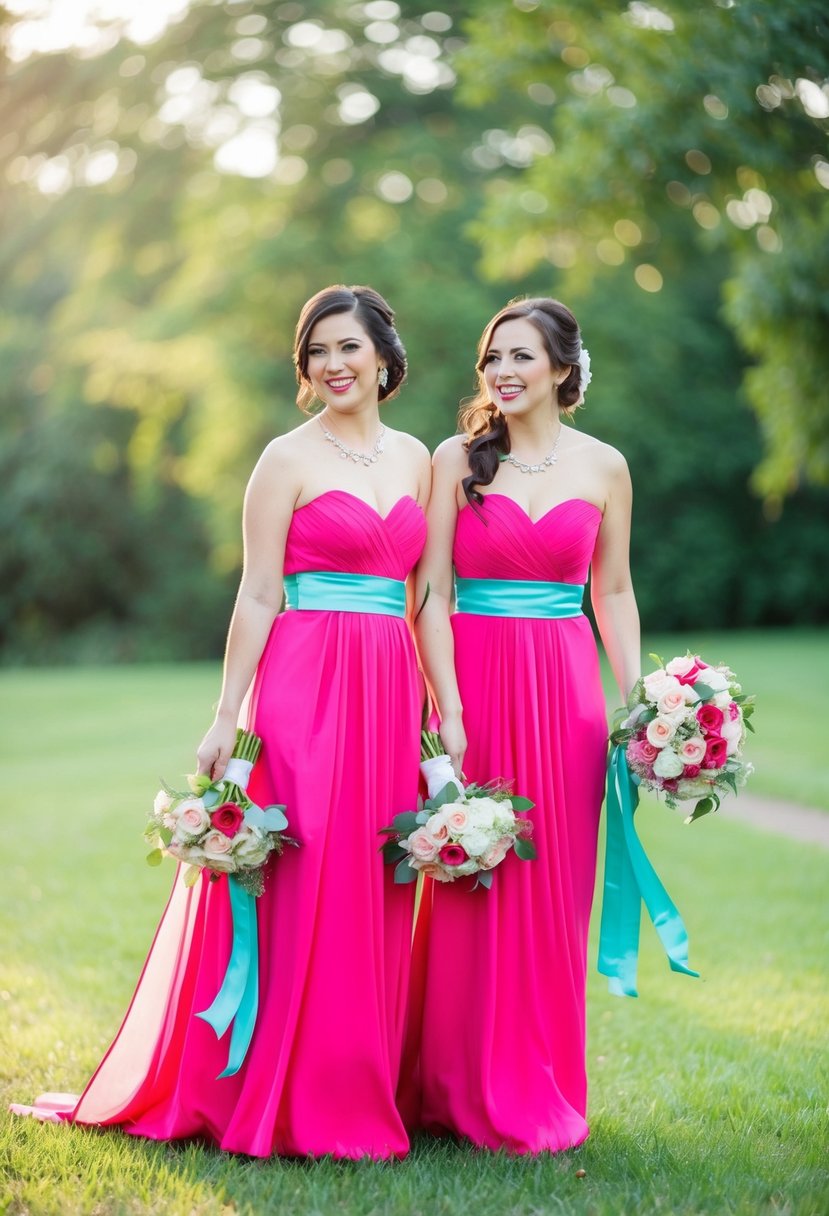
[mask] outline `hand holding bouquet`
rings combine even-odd
[[[153,847],[147,858],[148,864],[159,865],[166,854],[185,864],[184,881],[188,886],[194,884],[203,868],[210,871],[213,878],[223,873],[233,874],[242,887],[252,895],[260,895],[263,888],[263,866],[271,852],[280,853],[289,839],[282,834],[288,823],[283,805],[260,808],[244,793],[251,770],[261,750],[261,740],[255,734],[239,729],[236,744],[223,777],[213,782],[207,774],[188,775],[189,791],[176,792],[165,785],[156,796],[145,838]]]
[[[664,794],[668,805],[675,808],[679,801],[698,799],[687,823],[719,808],[721,796],[730,790],[735,793],[751,773],[753,767],[741,757],[746,730],[753,730],[750,719],[754,709],[754,698],[745,695],[733,672],[726,665],[712,666],[690,653],[664,662],[656,655],[650,655],[659,669],[638,680],[627,701],[627,715],[611,734],[611,743],[624,747],[628,765],[644,788]]]
[[[519,859],[528,860],[537,856],[531,840],[532,824],[516,814],[531,809],[534,805],[529,799],[511,794],[507,788],[497,783],[464,787],[455,776],[449,757],[444,753],[439,735],[424,729],[421,735],[421,768],[427,781],[429,799],[419,803],[417,811],[401,812],[382,832],[389,837],[382,849],[386,862],[395,865],[395,883],[414,882],[420,872],[441,882],[451,882],[461,877],[476,875],[476,885],[491,887],[494,869],[512,848]]]

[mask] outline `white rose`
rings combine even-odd
[[[682,686],[675,676],[666,674],[663,670],[644,678],[645,691],[649,701],[656,702],[668,693],[681,690]]]
[[[728,689],[728,679],[716,668],[709,667],[702,670],[697,678],[698,681],[704,684],[715,692],[721,692]]]
[[[738,750],[743,738],[743,726],[742,722],[739,718],[734,720],[725,719],[721,728],[721,736],[727,741],[727,755],[732,755]]]
[[[676,797],[681,800],[704,797],[710,794],[712,790],[712,786],[708,782],[698,779],[683,779],[679,781],[676,793]]]
[[[262,864],[270,853],[270,846],[268,840],[257,831],[249,828],[242,828],[236,837],[236,842],[233,849],[233,854],[241,866],[254,868]]]
[[[649,742],[656,747],[662,749],[672,740],[676,732],[676,723],[670,719],[662,716],[657,716],[647,726],[646,735]]]
[[[482,830],[491,829],[500,810],[499,802],[489,797],[475,797],[467,805],[471,825]]]
[[[167,811],[170,807],[172,800],[171,795],[164,790],[159,790],[155,797],[153,808],[154,815],[160,815]]]
[[[472,828],[460,836],[460,842],[470,857],[477,857],[484,853],[490,848],[492,841],[490,834],[482,829]]]
[[[658,776],[667,779],[679,776],[684,769],[683,761],[670,747],[664,747],[659,753],[653,764],[654,773]]]

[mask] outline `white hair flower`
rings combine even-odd
[[[582,346],[578,358],[578,365],[580,369],[580,376],[579,397],[576,403],[578,405],[583,403],[586,391],[592,379],[592,374],[590,368],[590,356],[586,347]]]

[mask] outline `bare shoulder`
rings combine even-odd
[[[303,424],[295,429],[270,441],[261,454],[251,476],[251,484],[264,483],[297,493],[299,489],[301,468],[306,461],[309,448],[308,424]]]
[[[580,432],[570,432],[570,441],[568,445],[574,453],[578,452],[590,461],[591,465],[599,470],[607,476],[612,478],[628,475],[628,468],[626,459],[620,451],[611,445],[591,435]]]
[[[466,447],[466,437],[462,435],[454,435],[443,441],[436,449],[432,458],[436,470],[447,473],[456,473],[460,476],[464,476],[469,472],[468,457]]]
[[[394,443],[397,448],[407,460],[428,466],[430,462],[430,455],[427,447],[423,442],[408,432],[396,430],[386,427],[386,434]]]

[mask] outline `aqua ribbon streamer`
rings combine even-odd
[[[665,951],[672,970],[695,977],[700,975],[688,966],[688,936],[682,919],[650,862],[636,833],[634,815],[639,800],[637,784],[629,772],[624,748],[616,744],[611,750],[608,766],[608,784],[606,806],[606,827],[607,839],[598,967],[599,972],[609,977],[609,990],[616,995],[638,996],[636,985],[639,942],[641,903],[644,903]]]
[[[220,1039],[233,1021],[227,1066],[216,1079],[235,1075],[240,1069],[252,1037],[258,1008],[258,943],[256,898],[243,888],[234,876],[228,875],[228,887],[231,906],[233,936],[231,953],[221,987],[210,1008],[196,1015],[209,1023]]]

